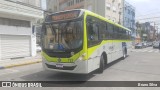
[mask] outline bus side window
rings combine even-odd
[[[128,31],[126,31],[126,38],[124,39],[128,39],[129,38]]]
[[[123,41],[124,37],[123,39],[123,33],[124,29],[122,27],[121,32],[121,38]]]
[[[89,40],[93,40],[94,31],[93,30],[93,22],[89,20],[87,21],[87,25],[88,37]]]
[[[88,35],[87,33],[88,37],[87,35],[88,39],[88,45],[89,47],[95,45],[99,43],[99,29],[98,20],[96,18],[89,16],[87,18],[87,31]]]
[[[107,23],[107,30],[109,35],[107,37],[108,39],[112,39],[113,35],[113,25],[109,23]]]
[[[123,40],[126,39],[126,32],[123,28],[123,33],[122,31],[123,36]]]
[[[122,37],[122,33],[121,35],[122,28],[119,28],[118,35],[120,37],[118,37],[121,41]]]
[[[108,24],[106,22],[105,27],[106,25],[105,30],[105,36],[106,34],[105,39],[108,39],[109,34],[108,31]]]
[[[129,38],[127,39],[131,40],[131,32],[129,32]]]
[[[99,21],[99,37],[101,40],[106,39],[107,36],[106,33],[107,35],[106,30],[106,26],[104,22],[103,21]]]
[[[112,26],[114,27],[114,36],[113,34],[114,39],[118,39],[118,32],[119,28],[116,26]]]

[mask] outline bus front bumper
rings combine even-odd
[[[44,59],[46,58],[42,58],[43,69],[44,68],[46,70],[60,72],[72,73],[83,74],[88,74],[88,65],[87,60],[78,60],[80,59],[77,60],[73,63],[61,63],[53,62],[49,62],[46,60]]]

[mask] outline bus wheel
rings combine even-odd
[[[123,49],[123,55],[122,59],[124,60],[127,56],[127,49],[125,49],[127,48]]]
[[[104,57],[105,56],[101,55],[100,62],[100,66],[98,71],[99,73],[103,73],[104,67],[105,66],[104,63],[105,65],[104,61]]]

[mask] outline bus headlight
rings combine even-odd
[[[85,52],[84,54],[82,54],[79,58],[79,60],[85,60],[86,54]]]

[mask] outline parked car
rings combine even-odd
[[[36,46],[36,50],[37,52],[41,52],[42,49],[41,49],[40,45],[37,44]]]
[[[147,42],[147,46],[150,47],[154,44],[151,42]]]
[[[147,43],[146,42],[142,42],[142,47],[145,48],[147,47]]]
[[[153,44],[153,48],[159,48],[159,42],[157,41],[156,40]]]
[[[143,44],[142,43],[138,43],[135,45],[135,49],[139,49],[143,48]]]

